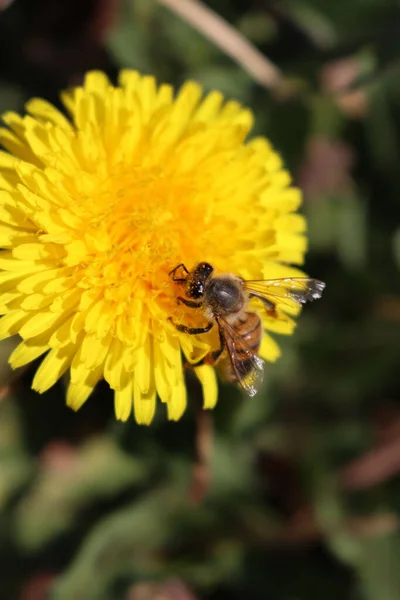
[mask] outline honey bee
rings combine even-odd
[[[264,361],[258,355],[263,333],[262,321],[257,313],[249,309],[249,301],[253,298],[260,300],[269,317],[276,319],[281,317],[276,303],[301,304],[320,298],[326,284],[319,280],[305,277],[252,281],[248,281],[231,273],[215,275],[213,266],[203,261],[189,271],[182,262],[169,273],[175,283],[182,286],[185,296],[178,296],[177,301],[193,309],[201,309],[208,322],[204,327],[190,327],[172,322],[178,331],[194,335],[208,332],[216,324],[219,331],[219,348],[208,353],[196,366],[203,364],[218,364],[225,378],[238,383],[249,396],[254,396],[263,376]]]

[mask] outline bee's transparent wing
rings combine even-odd
[[[244,285],[250,296],[254,296],[262,301],[267,309],[273,310],[277,304],[281,303],[290,306],[303,304],[320,298],[325,287],[325,283],[317,279],[302,277],[296,278],[287,278],[267,280],[251,281],[245,281]]]
[[[217,321],[223,336],[232,371],[238,383],[249,396],[254,396],[257,392],[260,385],[263,379],[264,366],[264,362],[248,345],[245,341],[226,320],[218,317]]]

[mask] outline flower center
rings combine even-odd
[[[158,167],[148,168],[132,168],[129,172],[117,173],[107,179],[95,195],[95,199],[83,203],[81,216],[85,222],[83,238],[85,256],[79,260],[82,287],[93,289],[103,288],[105,298],[122,303],[145,297],[159,300],[170,313],[173,307],[167,304],[175,301],[168,272],[178,263],[185,262],[190,267],[205,252],[207,235],[204,220],[204,197],[190,176],[165,175]]]

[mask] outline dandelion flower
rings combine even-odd
[[[252,113],[235,101],[226,101],[216,90],[203,97],[200,85],[187,81],[176,95],[169,85],[157,86],[153,77],[122,70],[117,88],[100,72],[88,72],[82,85],[63,94],[62,99],[70,118],[42,99],[33,99],[26,105],[26,117],[10,112],[2,116],[6,126],[0,130],[0,140],[5,150],[0,153],[0,303],[0,339],[17,334],[23,339],[9,359],[14,369],[42,357],[31,387],[45,393],[65,372],[70,372],[66,403],[76,411],[86,400],[103,377],[114,391],[116,418],[126,420],[132,411],[138,423],[149,424],[155,413],[157,396],[167,407],[168,418],[178,420],[187,404],[183,361],[195,362],[213,348],[213,333],[193,336],[177,331],[168,319],[189,324],[201,318],[194,310],[177,304],[178,292],[168,273],[182,261],[190,268],[204,260],[218,269],[253,279],[299,276],[301,272],[286,264],[301,264],[306,246],[304,218],[295,212],[302,200],[277,154],[265,138],[247,140],[253,121]],[[213,408],[218,397],[214,368],[206,365],[195,369],[204,390],[204,408]],[[264,335],[260,355],[271,362],[277,359],[280,349],[268,333]],[[277,333],[291,333],[294,321],[277,319],[264,325]]]

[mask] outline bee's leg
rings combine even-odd
[[[184,325],[174,323],[172,319],[171,318],[167,319],[171,322],[178,331],[192,335],[200,334],[208,332],[213,327],[214,323],[210,322],[207,326],[200,328],[191,328]]]
[[[179,296],[177,299],[177,303],[180,304],[184,304],[189,307],[194,308],[200,308],[203,304],[203,302],[202,301],[198,302],[186,299],[183,297]]]
[[[169,272],[169,276],[172,276],[172,280],[175,282],[179,282],[181,283],[186,281],[186,278],[179,277],[175,277],[175,275],[176,271],[180,268],[182,268],[187,275],[189,272],[188,270],[183,263],[181,263],[178,265],[173,269]]]
[[[208,354],[195,364],[185,363],[184,367],[196,367],[201,366],[205,364],[212,365],[216,363],[222,354],[225,348],[225,340],[222,332],[220,328],[219,335],[220,347],[216,350]]]
[[[211,353],[211,357],[213,361],[214,362],[215,362],[219,359],[223,352],[225,348],[225,340],[222,329],[220,326],[219,331],[219,337],[220,347],[216,350]]]
[[[255,297],[256,298],[261,301],[264,306],[266,312],[268,316],[275,319],[278,318],[278,314],[276,308],[276,304],[260,295],[252,293],[249,293],[249,298]]]

